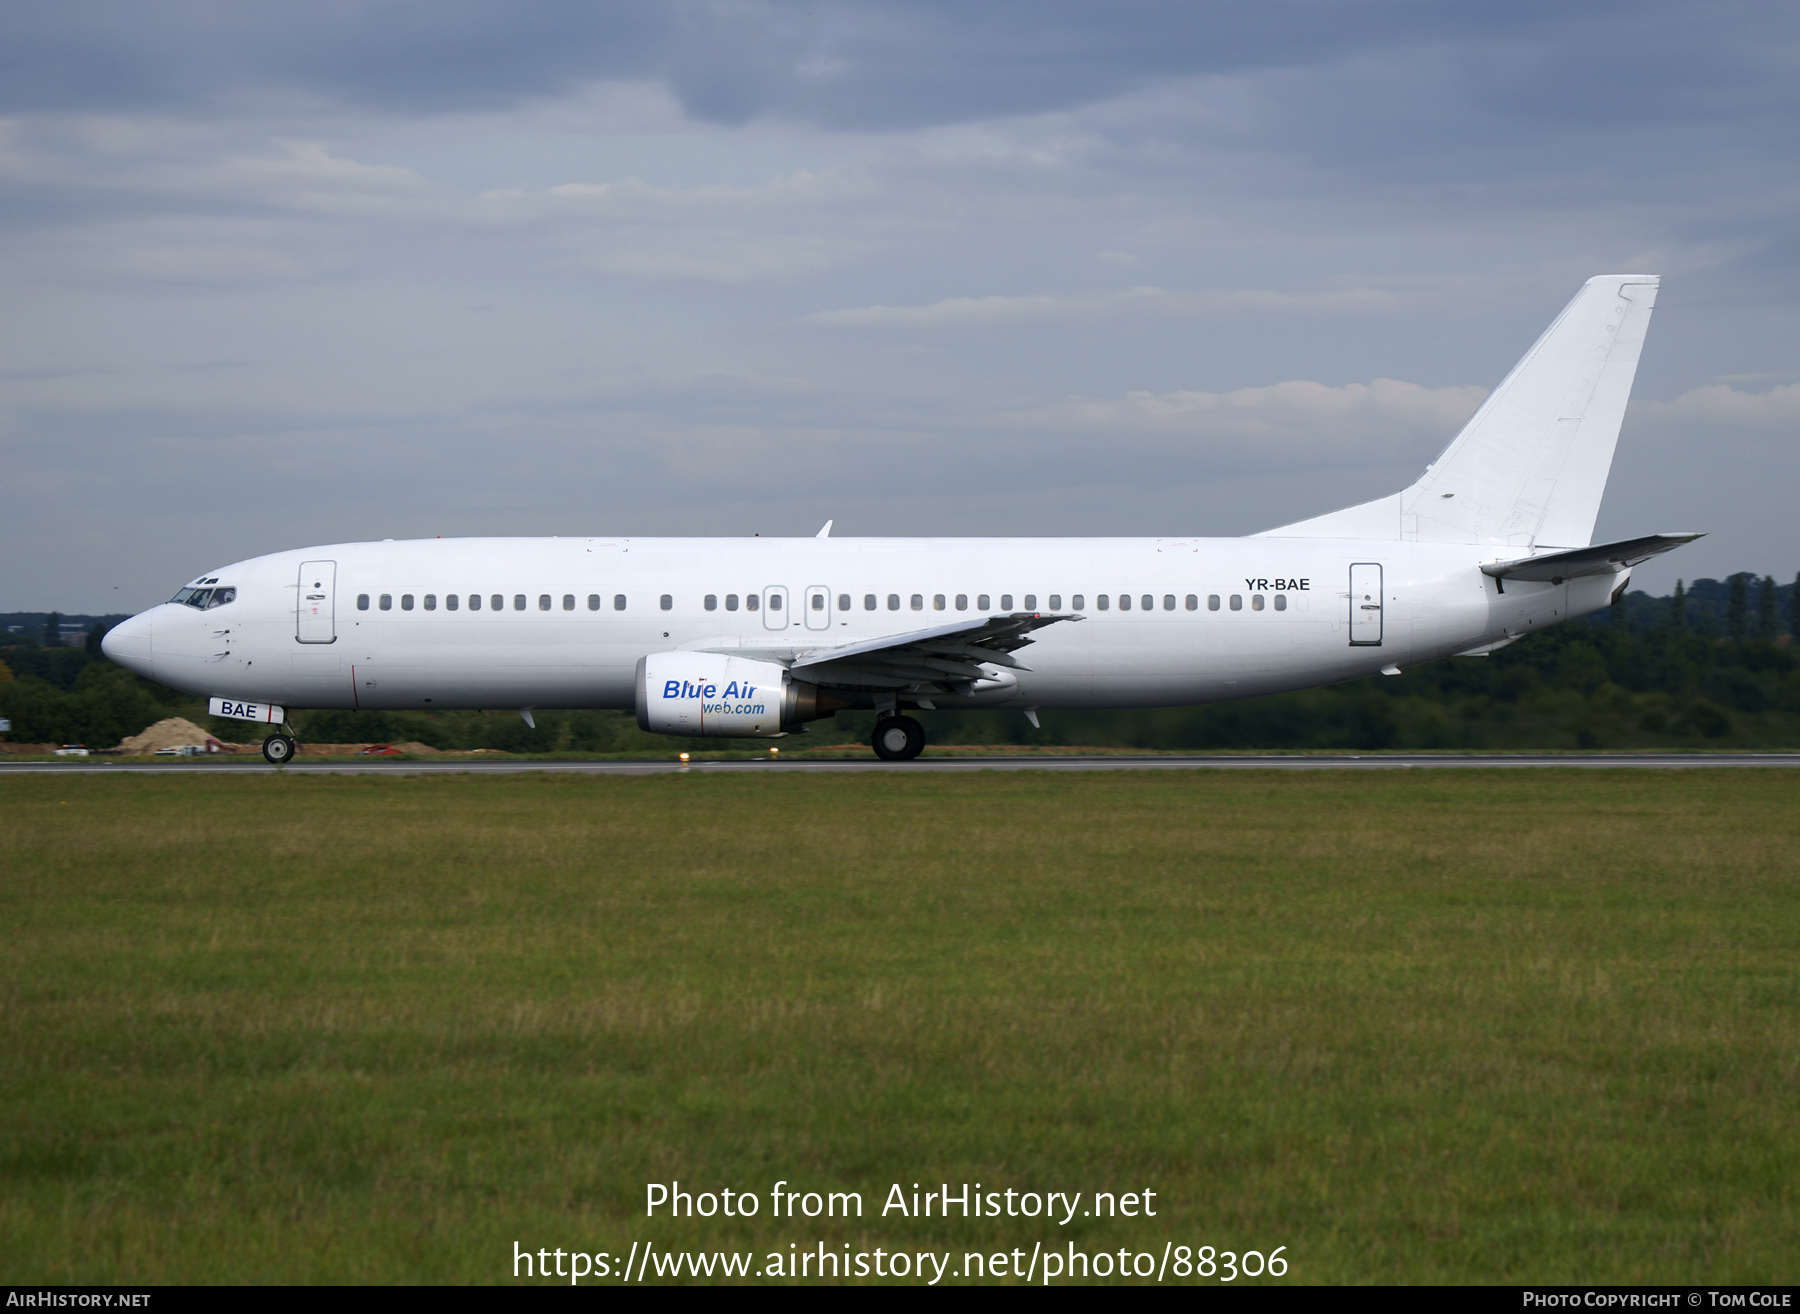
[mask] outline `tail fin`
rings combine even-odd
[[[1580,548],[1589,544],[1660,279],[1655,275],[1606,275],[1592,277],[1490,396],[1447,449],[1410,488],[1389,497],[1265,532],[1268,537],[1339,537],[1489,545],[1525,554],[1541,548]]]

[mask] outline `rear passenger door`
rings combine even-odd
[[[1383,638],[1383,590],[1382,565],[1375,563],[1355,563],[1350,566],[1349,615],[1349,643],[1353,646],[1380,646]]]

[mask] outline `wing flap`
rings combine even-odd
[[[794,649],[780,657],[795,674],[823,686],[910,691],[920,695],[965,694],[982,683],[1013,679],[1010,675],[995,676],[981,667],[998,667],[1007,672],[1030,670],[1011,653],[1032,643],[1031,632],[1051,624],[1084,619],[1078,614],[1015,613],[976,617],[946,625],[830,647]]]

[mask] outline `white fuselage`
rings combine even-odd
[[[182,692],[316,709],[632,708],[639,659],[674,649],[739,649],[789,656],[989,615],[1026,611],[1082,617],[1042,627],[1016,655],[1024,667],[1004,690],[975,699],[939,698],[935,705],[1030,709],[1151,707],[1210,702],[1333,683],[1487,646],[1604,605],[1624,575],[1587,576],[1561,584],[1508,582],[1502,592],[1479,568],[1493,550],[1454,544],[1269,537],[1121,539],[452,539],[343,544],[272,554],[210,571],[195,583],[236,590],[233,601],[204,610],[169,602],[136,616],[106,636],[108,656]],[[1379,577],[1374,612],[1365,590]],[[1352,567],[1365,592],[1352,597]]]

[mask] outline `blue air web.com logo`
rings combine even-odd
[[[703,702],[703,714],[723,715],[760,715],[765,713],[766,705],[761,702],[752,703],[745,701],[755,696],[758,686],[730,681],[722,692],[712,683],[702,684],[684,680],[668,680],[662,696],[666,699],[696,699],[709,700],[716,697],[722,700],[718,702]]]

